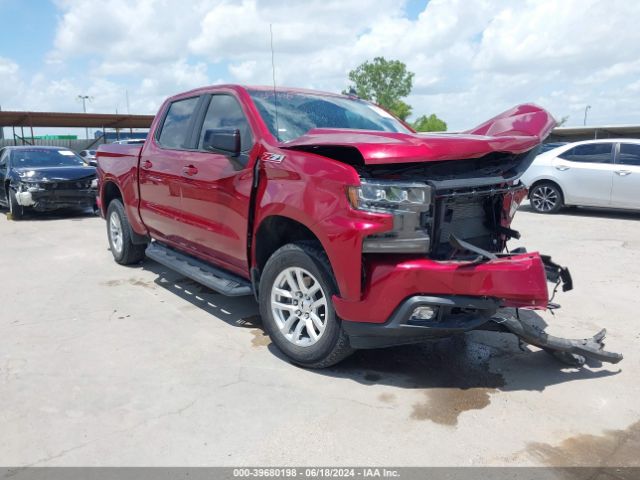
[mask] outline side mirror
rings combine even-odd
[[[229,155],[235,157],[239,155],[241,151],[241,144],[240,133],[239,129],[222,128],[218,129],[210,129],[206,130],[203,140],[203,147],[205,150],[217,152]]]

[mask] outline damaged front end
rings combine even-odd
[[[449,240],[454,237],[490,253],[503,252],[508,238],[519,238],[519,234],[509,227],[519,203],[526,197],[526,188],[517,180],[535,158],[536,149],[524,154],[493,153],[480,158],[449,161],[386,165],[367,165],[356,167],[362,180],[357,195],[367,207],[366,202],[371,202],[374,209],[380,186],[385,184],[396,185],[398,189],[406,189],[408,184],[416,192],[421,184],[422,192],[414,193],[415,202],[411,202],[411,191],[404,194],[407,201],[398,201],[396,207],[391,207],[391,202],[381,208],[394,212],[394,229],[365,239],[365,254],[369,244],[378,245],[377,251],[403,253],[420,252],[438,260],[474,258],[473,252],[458,249]],[[405,250],[403,244],[412,246],[411,250]]]
[[[536,252],[527,253],[524,249],[508,250],[508,240],[521,237],[511,226],[512,220],[527,191],[519,179],[536,157],[541,143],[550,133],[556,123],[548,112],[534,105],[519,105],[461,134],[416,134],[399,132],[317,128],[296,139],[282,144],[281,148],[317,155],[350,165],[358,174],[359,182],[346,187],[350,209],[347,221],[331,223],[346,237],[353,232],[341,232],[352,227],[363,252],[357,265],[361,271],[360,289],[355,294],[342,286],[341,296],[332,297],[335,308],[353,348],[371,348],[418,342],[477,329],[503,330],[555,354],[560,359],[575,364],[587,357],[615,363],[623,356],[603,351],[603,331],[588,340],[569,340],[556,338],[538,330],[517,315],[508,315],[509,309],[545,309],[558,307],[550,303],[548,281],[567,290],[573,287],[569,271]],[[341,264],[335,269],[346,270]]]
[[[455,161],[384,165],[365,165],[357,167],[362,181],[360,186],[348,192],[352,207],[373,212],[384,212],[393,214],[393,229],[366,236],[362,244],[367,288],[361,304],[337,301],[338,313],[356,321],[346,327],[354,345],[363,348],[415,342],[429,337],[439,337],[476,329],[509,332],[525,342],[542,348],[568,364],[581,366],[587,357],[610,363],[620,362],[622,355],[603,350],[604,330],[589,339],[575,340],[553,337],[516,314],[509,314],[510,309],[554,309],[560,306],[551,302],[557,289],[572,290],[573,282],[568,269],[553,262],[549,256],[526,252],[524,248],[508,251],[508,239],[521,237],[510,226],[519,204],[526,196],[526,188],[517,180],[535,157],[536,150],[521,154],[495,153],[482,158]],[[372,308],[376,297],[400,298],[400,304],[378,328],[366,328],[364,323],[374,316],[358,306]],[[554,285],[553,296],[549,299],[547,281]],[[398,287],[411,283],[413,289]]]
[[[90,177],[72,180],[44,181],[24,181],[17,182],[11,186],[15,193],[16,203],[22,207],[30,208],[36,211],[43,212],[67,208],[83,208],[94,207],[96,203],[97,187],[97,180],[94,175]]]

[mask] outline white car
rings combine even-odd
[[[585,206],[627,209],[640,209],[640,140],[632,139],[606,139],[576,142],[564,145],[538,155],[520,180],[529,188],[529,197],[533,210],[542,213],[554,213],[564,206]]]
[[[79,154],[85,162],[89,165],[93,166],[97,166],[96,157],[96,150],[83,150],[79,152]]]

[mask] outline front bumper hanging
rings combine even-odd
[[[522,341],[543,349],[565,363],[574,366],[583,365],[588,358],[614,364],[620,362],[624,358],[622,354],[611,352],[604,350],[605,345],[603,341],[607,330],[603,329],[591,338],[581,339],[567,339],[554,336],[547,333],[535,325],[528,323],[519,316],[507,315],[502,313],[494,315],[491,319],[497,325],[499,330],[514,334]],[[553,262],[550,256],[541,255],[548,281],[556,284],[556,290],[560,284],[564,292],[572,290],[573,284],[569,270]],[[548,308],[557,308],[557,305],[550,303]]]
[[[614,364],[619,362],[624,358],[622,354],[611,352],[604,350],[604,339],[607,331],[603,329],[591,338],[573,340],[554,336],[520,318],[511,315],[497,314],[490,319],[498,326],[498,330],[514,334],[520,339],[525,342],[543,349],[564,362],[574,366],[583,365],[588,358]]]

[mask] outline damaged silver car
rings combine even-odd
[[[95,168],[86,164],[81,157],[71,150],[59,147],[16,146],[3,148],[0,152],[0,205],[8,208],[14,220],[20,220],[28,209],[39,211],[49,211],[66,208],[96,208],[97,177]]]

